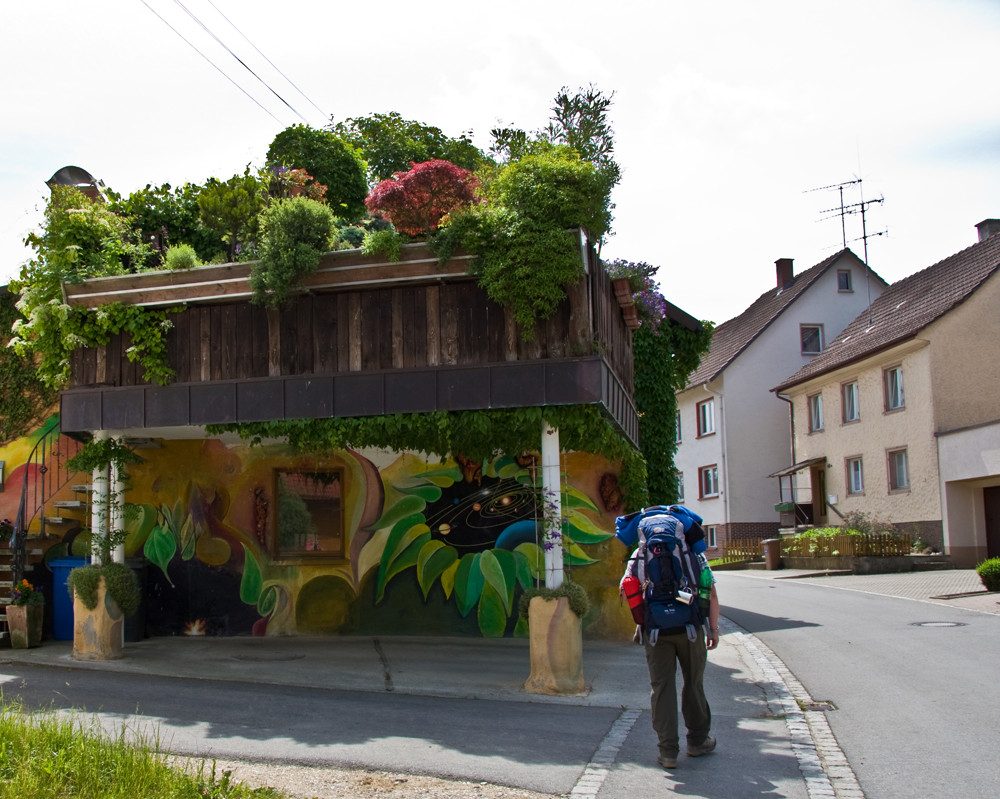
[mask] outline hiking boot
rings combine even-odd
[[[687,751],[688,756],[695,757],[701,756],[712,752],[716,746],[716,739],[708,736],[701,744],[694,746],[688,744]]]
[[[677,767],[678,764],[677,755],[669,755],[659,754],[657,761],[664,769],[672,769]]]

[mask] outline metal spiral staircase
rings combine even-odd
[[[7,636],[6,607],[10,602],[13,586],[22,579],[27,568],[43,560],[46,549],[74,525],[89,526],[90,493],[89,476],[70,471],[65,463],[79,451],[81,443],[61,434],[58,416],[45,426],[25,463],[20,487],[21,493],[18,510],[13,521],[13,532],[8,543],[0,546],[0,639],[5,645]]]

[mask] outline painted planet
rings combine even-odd
[[[438,531],[440,535],[445,536],[449,535],[451,531],[450,524],[444,523],[438,526]]]

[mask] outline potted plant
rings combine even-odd
[[[139,581],[134,571],[128,565],[111,561],[111,552],[124,538],[124,531],[117,531],[114,535],[97,537],[100,561],[73,569],[67,577],[67,588],[73,598],[74,620],[73,658],[79,660],[107,660],[122,658],[124,637],[124,618],[138,610],[141,600]]]
[[[7,608],[7,621],[12,648],[29,648],[39,646],[42,639],[44,612],[44,594],[25,578],[12,589],[12,601]]]
[[[552,589],[539,587],[526,590],[519,603],[520,614],[528,620],[530,648],[531,673],[524,687],[527,692],[549,694],[578,694],[584,691],[582,663],[582,619],[589,610],[589,601],[585,590],[578,584],[566,580],[560,587]]]
[[[71,570],[67,578],[67,588],[73,599],[74,622],[73,657],[78,660],[108,660],[122,658],[123,650],[125,617],[137,611],[142,600],[138,577],[128,565],[114,562],[112,554],[128,534],[123,528],[99,533],[91,532],[91,549],[95,562]],[[113,462],[121,475],[128,464],[141,462],[141,458],[121,440],[109,438],[88,442],[66,465],[71,471],[92,472],[109,467]],[[102,513],[105,519],[111,518],[111,512],[116,500],[111,492]]]

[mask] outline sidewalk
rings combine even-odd
[[[712,758],[684,759],[676,773],[664,773],[655,762],[656,746],[648,715],[648,681],[643,650],[630,642],[584,641],[585,694],[553,697],[526,693],[522,688],[530,669],[528,640],[407,637],[155,638],[126,645],[124,659],[99,664],[73,661],[70,642],[46,641],[41,647],[27,650],[0,649],[0,683],[26,665],[202,680],[297,686],[319,686],[339,690],[527,703],[554,703],[614,711],[615,722],[602,740],[594,740],[592,760],[577,771],[565,769],[577,783],[561,786],[561,792],[575,796],[614,797],[629,795],[654,779],[689,796],[740,796],[766,785],[770,795],[806,799],[834,795],[863,796],[846,790],[840,775],[854,776],[820,712],[802,712],[809,700],[806,690],[763,643],[723,618],[721,646],[710,654],[705,687],[712,700],[713,730],[721,744]],[[1000,594],[986,594],[974,570],[961,570],[884,575],[813,576],[801,570],[742,571],[740,575],[759,579],[805,579],[843,590],[863,591],[1000,614]]]
[[[987,593],[975,569],[961,570],[948,570],[866,575],[842,574],[791,569],[780,569],[771,571],[749,570],[737,572],[742,576],[766,579],[806,579],[824,586],[916,600],[1000,615],[1000,593]]]

